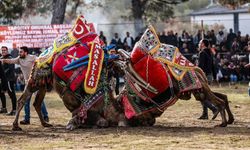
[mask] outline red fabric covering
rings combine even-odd
[[[98,40],[103,46],[102,42],[103,43],[99,38],[97,34],[93,33],[87,33],[81,37],[80,42],[85,45],[83,46],[79,44],[76,44],[68,49],[67,52],[60,55],[55,62],[54,67],[53,65],[53,70],[61,79],[70,84],[70,89],[73,91],[75,91],[81,84],[84,81],[87,70],[87,66],[85,67],[83,66],[73,70],[65,71],[64,72],[63,67],[69,64],[74,60],[71,56],[75,57],[80,58],[84,56],[89,54],[90,50],[90,46],[89,42],[91,42],[94,40]],[[77,74],[75,79],[70,80],[73,74]]]
[[[133,63],[133,67],[136,71],[146,82],[150,83],[150,85],[157,89],[159,92],[160,93],[164,92],[169,86],[169,82],[167,77],[167,73],[168,73],[161,63],[158,61],[154,59],[149,55],[145,53],[138,47],[136,49],[135,47],[133,51],[131,54],[131,60]],[[143,89],[146,94],[148,94],[148,96],[152,98],[156,96],[156,94],[150,92],[144,89]]]
[[[90,33],[88,34],[83,36],[79,41],[84,44],[88,42],[90,42],[94,40],[98,35],[94,33]]]
[[[142,50],[141,49],[138,45],[135,45],[135,46],[132,52],[131,53],[131,61],[133,64],[136,63],[145,56],[149,54],[145,54],[147,53]]]
[[[130,119],[131,118],[137,114],[130,102],[129,103],[128,97],[124,95],[122,98],[122,102],[124,107],[125,113],[126,118]]]
[[[84,80],[87,69],[87,67],[82,67],[75,69],[67,71],[63,71],[63,67],[69,64],[76,59],[72,58],[72,56],[78,58],[80,58],[86,55],[88,55],[89,51],[89,48],[86,46],[82,46],[78,44],[76,44],[67,50],[67,53],[63,53],[56,59],[53,67],[53,71],[63,80],[67,83],[70,83],[70,89],[73,91],[75,91],[81,84]],[[76,74],[77,72],[76,78],[70,81],[70,77],[75,73]]]

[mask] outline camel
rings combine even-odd
[[[29,79],[28,84],[18,101],[17,113],[16,114],[12,129],[16,131],[22,130],[19,126],[18,121],[20,112],[24,105],[27,98],[31,96],[35,92],[37,92],[33,105],[38,115],[41,122],[42,126],[47,127],[51,127],[52,125],[44,121],[41,112],[41,104],[44,98],[47,91],[53,89],[57,92],[64,103],[65,107],[72,113],[72,119],[68,122],[67,129],[72,130],[81,126],[92,126],[105,127],[118,124],[122,126],[126,125],[126,121],[121,111],[117,109],[119,104],[116,101],[117,97],[115,94],[114,90],[110,90],[114,85],[109,86],[107,81],[109,76],[111,81],[113,75],[107,75],[111,73],[109,73],[107,68],[112,66],[112,60],[109,66],[104,66],[102,70],[102,74],[103,78],[99,79],[101,80],[98,86],[99,93],[97,92],[93,94],[87,94],[83,89],[79,88],[79,90],[74,92],[69,88],[63,80],[58,77],[59,76],[52,71],[52,67],[53,63],[48,65],[44,68],[39,68],[37,63],[35,62]],[[85,97],[92,99],[99,97],[99,100],[92,105],[91,108],[86,109],[83,105],[83,101]],[[100,91],[104,85],[107,91],[101,93]],[[108,99],[108,105],[104,100],[105,98]],[[59,57],[55,56],[54,62]],[[60,53],[56,55],[61,55]],[[102,84],[105,82],[107,84]]]
[[[222,123],[217,126],[224,127],[234,122],[234,117],[230,109],[227,97],[225,94],[212,91],[209,86],[204,72],[200,68],[195,66],[191,63],[183,56],[179,52],[178,48],[174,47],[175,46],[160,43],[157,35],[152,26],[150,26],[141,37],[140,41],[137,42],[131,53],[127,53],[126,51],[121,49],[118,51],[123,60],[115,62],[121,68],[122,68],[125,75],[125,81],[129,84],[126,84],[124,93],[126,98],[124,101],[130,105],[134,106],[134,110],[136,110],[142,104],[131,102],[136,100],[147,104],[143,106],[151,105],[152,108],[138,113],[134,111],[131,116],[131,108],[128,108],[129,114],[125,110],[125,115],[135,122],[143,123],[139,120],[141,120],[148,125],[153,125],[155,121],[155,117],[159,117],[167,108],[175,103],[178,99],[189,100],[192,93],[196,100],[203,102],[205,101],[209,101],[219,109],[214,115],[212,119],[215,119],[219,112],[221,115]],[[179,83],[189,83],[186,81],[191,79],[196,80],[192,82],[191,88],[182,89]],[[188,78],[187,74],[191,74],[192,78]],[[226,111],[228,115],[228,121],[226,118]],[[172,91],[172,98],[167,96],[169,96]],[[165,84],[172,85],[169,87],[165,85]]]

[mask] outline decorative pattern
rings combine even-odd
[[[41,66],[46,67],[47,62],[48,64],[51,63],[53,57],[54,51],[53,47],[52,46],[48,48],[43,51],[36,60],[38,67],[39,68],[43,67]]]
[[[178,85],[181,93],[184,92],[197,89],[200,89],[202,86],[197,76],[194,71],[188,71],[184,76],[182,80],[180,81],[178,81]]]
[[[166,64],[169,69],[173,75],[178,81],[182,80],[182,79],[186,72],[193,69],[194,65],[188,60],[180,53],[178,48],[174,46],[165,44],[161,44],[160,49],[159,47],[158,51],[152,56],[156,59]]]
[[[149,26],[149,27],[144,33],[141,38],[139,42],[141,46],[146,52],[151,54],[155,53],[160,46],[160,42],[158,37],[153,27],[151,26]]]
[[[50,63],[53,58],[54,54],[61,52],[64,49],[68,47],[70,47],[74,45],[79,41],[83,44],[93,40],[98,35],[94,34],[95,30],[93,25],[89,23],[88,24],[84,17],[85,16],[79,16],[77,19],[75,24],[71,30],[67,33],[59,37],[54,40],[53,47],[48,48],[45,52],[40,55],[38,60],[37,60],[39,68],[45,66]]]
[[[173,45],[161,44],[160,48],[159,49],[154,55],[155,58],[161,57],[164,58],[169,61],[172,62],[173,60],[176,48],[177,47],[171,46]]]

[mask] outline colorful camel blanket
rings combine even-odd
[[[54,42],[53,47],[48,48],[46,51],[41,54],[37,61],[38,67],[44,67],[48,64],[53,62],[53,70],[62,80],[66,82],[72,91],[74,91],[83,83],[84,90],[87,94],[91,94],[95,93],[97,88],[104,58],[104,52],[102,49],[104,43],[103,43],[95,32],[94,28],[85,20],[83,16],[79,16],[74,26],[68,33],[61,37],[57,38]]]
[[[96,37],[96,39],[89,43],[84,45],[78,44],[76,44],[68,49],[65,50],[61,52],[55,60],[53,64],[53,71],[64,81],[69,84],[70,90],[75,91],[83,82],[85,92],[89,94],[94,94],[97,88],[103,63],[104,56],[104,52],[101,47],[99,40],[99,37]]]
[[[44,52],[40,54],[36,61],[39,68],[41,67],[45,67],[52,62],[53,59],[55,55],[64,49],[68,47],[72,46],[78,42],[85,43],[90,40],[87,38],[91,37],[88,35],[91,34],[95,33],[95,31],[94,27],[92,23],[87,23],[87,22],[84,17],[85,16],[79,16],[76,21],[74,25],[70,31],[62,36],[55,39],[53,45],[45,50]]]

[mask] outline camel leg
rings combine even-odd
[[[218,126],[224,127],[227,126],[226,114],[225,113],[226,104],[224,100],[219,97],[216,96],[211,90],[207,83],[203,82],[201,82],[205,94],[207,99],[211,101],[212,103],[218,107],[221,114],[222,119],[222,123]],[[216,117],[216,113],[213,117],[214,118]]]
[[[196,68],[196,72],[199,79],[204,90],[204,94],[206,95],[205,97],[215,105],[218,107],[221,114],[222,119],[222,123],[218,126],[223,127],[227,126],[226,114],[225,113],[226,104],[225,100],[221,99],[221,98],[216,96],[211,90],[208,84],[206,77],[204,73],[200,68]],[[213,118],[217,117],[216,116],[216,114],[215,114]]]
[[[18,100],[17,103],[18,103],[17,108],[17,110],[14,122],[13,123],[12,130],[15,131],[19,131],[23,130],[19,127],[18,121],[20,113],[25,103],[28,99],[28,98],[32,96],[32,94],[26,87],[24,92]]]
[[[218,110],[218,112],[220,112],[222,119],[222,123],[218,126],[223,127],[227,126],[226,114],[225,113],[225,102],[210,91],[208,90],[204,90],[203,94],[199,93],[194,93],[195,98],[198,100],[202,101],[207,100],[211,102],[213,104],[217,106]],[[217,115],[219,113],[216,113],[215,115],[214,113],[213,120]]]
[[[33,102],[33,106],[34,106],[36,111],[38,115],[42,125],[45,127],[51,127],[52,125],[44,121],[44,119],[41,113],[41,105],[44,99],[46,92],[46,88],[44,87],[42,88],[40,88],[37,93],[35,99],[34,104]]]
[[[230,109],[228,100],[227,95],[221,93],[215,92],[213,92],[215,95],[223,100],[224,100],[225,104],[225,108],[227,112],[228,116],[228,119],[227,124],[232,124],[234,121],[234,117]]]
[[[222,119],[222,123],[219,125],[215,125],[221,127],[226,127],[227,125],[227,121],[225,115],[226,117],[225,113],[225,109],[222,109],[220,112]]]

